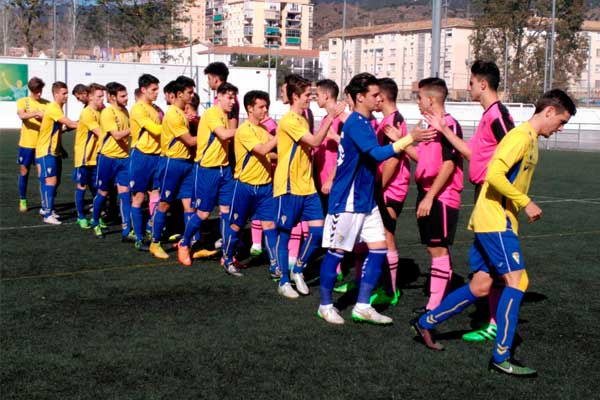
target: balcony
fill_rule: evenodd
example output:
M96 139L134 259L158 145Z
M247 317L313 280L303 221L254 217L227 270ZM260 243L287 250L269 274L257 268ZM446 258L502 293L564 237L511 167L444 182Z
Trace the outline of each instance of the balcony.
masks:
M218 22L223 21L224 17L223 18L223 14L217 14L213 16L213 20L214 22Z
M252 20L254 17L254 10L244 10L244 19L247 20Z
M300 46L301 44L301 38L299 37L287 37L286 40L286 45L295 46Z
M301 13L301 4L291 3L287 5L287 10L288 14L293 13L298 14L296 13Z
M291 37L297 38L301 37L301 30L297 29L286 29L286 37L290 38Z
M276 27L266 27L265 30L265 36L268 37L277 37L281 36L281 33L280 28Z
M244 29L244 36L253 36L253 26L245 26Z
M281 43L280 42L278 39L272 39L268 40L265 40L264 45L265 48L279 48Z
M275 20L279 21L281 17L281 14L279 10L267 9L266 8L264 12L265 14L265 19L268 20Z

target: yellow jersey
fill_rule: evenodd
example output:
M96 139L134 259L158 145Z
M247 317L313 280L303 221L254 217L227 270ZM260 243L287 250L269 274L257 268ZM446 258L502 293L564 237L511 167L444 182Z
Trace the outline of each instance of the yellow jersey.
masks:
M170 158L181 159L190 159L191 155L189 147L178 138L186 133L189 133L189 124L184 111L175 105L170 105L166 112L162 122L161 146L164 155Z
M100 112L93 109L88 105L81 112L75 136L74 151L74 166L75 168L83 166L95 166L99 145L99 138L91 131L100 128Z
M41 121L35 118L29 118L22 121L21 133L20 134L19 146L25 148L36 148ZM22 110L28 113L40 111L44 111L49 101L41 98L36 100L28 96L21 98L16 102L17 110Z
M51 102L46 107L40 127L40 129L36 146L36 158L44 157L48 155L59 156L60 154L59 150L60 146L62 124L58 121L64 117L63 109L55 102Z
M102 133L100 140L100 149L99 153L105 156L113 158L127 158L129 151L129 135L117 140L110 135L109 132L125 130L129 128L129 117L126 109L122 110L117 108L112 105L109 105L100 112L100 125Z
M292 111L288 111L280 121L277 128L277 152L278 158L273 181L274 197L280 196L287 193L298 195L308 195L316 193L312 170L311 151L311 147L299 141L305 134L310 133L308 121L303 116Z
M242 182L252 185L262 185L272 182L271 173L271 162L265 157L257 157L252 151L256 145L267 143L271 137L267 131L262 126L253 124L247 120L237 129L234 139L234 149L236 160L234 178L238 179Z
M230 165L228 157L229 151L229 144L230 140L220 140L213 131L220 127L229 129L229 124L227 116L222 109L217 106L213 106L204 112L200 120L197 133L197 148L195 161L200 163L200 166L210 168Z
M499 144L488 167L486 178L469 222L469 229L477 233L494 232L502 232L507 230L507 217L510 222L514 233L518 235L518 226L517 213L531 201L527 194L529 190L533 174L538 161L538 145L537 134L527 121L509 131Z
M141 101L135 103L130 112L131 138L131 148L135 148L146 154L161 154L161 149L160 136L162 131L159 113L153 105Z

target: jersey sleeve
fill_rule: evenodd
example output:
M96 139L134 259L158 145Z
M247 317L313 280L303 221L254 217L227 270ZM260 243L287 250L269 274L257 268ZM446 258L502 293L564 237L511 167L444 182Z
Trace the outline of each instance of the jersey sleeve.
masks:
M117 121L114 117L114 111L109 108L105 108L101 113L101 126L104 132L108 133L111 132L118 131Z
M27 98L22 98L16 101L16 107L17 111L27 111Z
M310 133L304 125L296 118L284 118L280 123L281 129L287 133L295 142L299 142L301 138L308 133Z
M441 139L442 153L442 157L443 161L447 161L452 160L456 165L460 160L461 155L456 149L444 135L442 135ZM462 130L459 124L455 123L451 128L455 135L462 138Z
M226 128L225 124L219 114L217 109L211 108L204 113L201 118L206 120L206 123L211 132L214 132L218 127Z
M154 122L151 118L147 111L142 107L134 107L131 114L131 118L137 121L140 126L151 134L155 136L160 134L162 129L161 125Z
M54 121L58 121L60 119L64 117L64 114L60 108L56 106L52 106L47 108L45 114L46 115Z
M184 115L178 113L173 115L173 118L169 121L170 125L171 131L174 137L179 137L189 132L189 128L186 122Z
M494 120L491 125L491 129L494 137L498 143L503 139L507 132L514 128L514 124L510 120L506 119L500 120L501 117Z
M508 135L498 147L494 156L488 167L488 171L486 177L486 181L497 191L505 197L513 201L520 208L524 207L530 202L530 198L525 194L521 192L513 186L507 177L508 172L523 159L529 145L527 138L522 135Z
M79 124L83 124L86 128L88 131L92 131L95 129L99 128L99 124L91 111L87 109L84 109L81 114L80 117Z
M244 126L236 132L236 136L240 135L239 136L239 140L242 145L248 152L252 152L252 151L256 145L261 144L260 140L248 126Z

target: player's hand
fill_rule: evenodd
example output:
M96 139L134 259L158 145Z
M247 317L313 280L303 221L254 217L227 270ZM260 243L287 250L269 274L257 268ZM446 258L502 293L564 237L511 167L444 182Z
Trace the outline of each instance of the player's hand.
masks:
M34 119L35 118L39 120L42 120L44 115L44 112L42 111L38 111L36 112L35 113Z
M437 130L441 132L443 132L447 125L444 117L428 113L427 113L423 115L426 122L432 127Z
M341 102L337 102L335 109L335 115L336 117L343 113L344 113L345 110L347 105L346 104L344 101L339 101Z
M540 219L542 215L542 210L532 201L531 201L525 206L524 211L528 218L528 223L532 223Z
M330 194L332 185L332 183L330 180L326 180L328 181L324 182L321 188L322 193L327 195Z
M429 142L436 138L436 129L431 127L427 128L422 128L422 120L420 120L410 133L413 138L414 142Z
M401 139L401 131L397 128L391 125L388 125L384 126L383 130L387 137L394 142L400 139Z
M433 202L433 199L426 195L421 201L418 206L417 209L416 214L417 218L420 218L429 216L430 214Z

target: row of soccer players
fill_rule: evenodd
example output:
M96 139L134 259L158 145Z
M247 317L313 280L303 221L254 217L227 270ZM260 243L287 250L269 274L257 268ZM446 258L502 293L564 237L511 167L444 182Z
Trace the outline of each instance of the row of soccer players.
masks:
M408 156L417 159L416 181L419 189L417 215L422 240L432 257L431 297L426 307L428 313L413 325L429 347L439 349L427 328L441 319L436 314L452 273L448 250L455 232L462 187L462 154L472 160L471 181L479 186L475 191L491 192L475 208L472 226L477 233L477 220L488 230L490 212L499 201L493 197L496 191L516 204L512 208L500 203L504 223L503 234L516 233L515 211L523 207L532 221L542 213L526 195L537 154L537 134L548 135L561 128L575 111L572 101L561 91L549 92L539 103L532 119L511 133L521 147L512 149L510 160L494 148L513 125L507 111L499 102L496 94L499 78L497 66L480 62L473 64L470 88L472 97L479 100L486 110L470 146L462 142L460 126L443 108L448 89L442 79L431 78L420 81L417 104L429 124L428 128L415 127L410 135L396 109L393 81L381 81L368 74L355 75L346 89L354 113L344 116L335 101L337 88L328 81L317 83L317 100L328 112L316 134L311 133L306 114L311 96L311 83L299 77L289 77L284 87L291 109L279 123L276 138L271 137L261 124L267 116L269 100L264 92L250 92L243 100L249 118L237 131L229 128L226 114L235 104L236 88L226 83L218 86L217 103L200 118L209 129L208 137L193 140L188 130L177 135L187 119L181 114L172 123L168 116L190 100L194 82L176 89L176 98L162 122L161 143L167 143L161 175L164 183L174 177L180 181L177 185L161 187L161 203L169 203L165 197L172 189L179 194L193 169L197 213L190 217L178 249L179 262L191 265L189 250L192 238L215 205L220 205L225 270L232 275L241 275L232 257L239 230L251 215L262 221L273 274L281 273L278 293L293 299L299 295L292 287L287 269L287 245L292 227L302 220L308 221L309 233L299 260L290 275L300 293L309 294L301 272L315 249L321 245L329 249L321 268L321 304L317 314L330 323L343 323L343 319L333 306L331 295L338 265L344 251L352 251L358 239L367 244L368 251L360 281L358 301L352 312L353 319L383 324L391 323L391 319L376 312L369 304L372 291L379 278L384 258L392 268L394 261L387 249L395 227L384 223L400 211L406 193L392 194L388 185L394 181L407 188ZM333 179L321 186L321 193L330 192L326 221L312 175L311 148L319 148L327 136L339 141ZM477 236L475 250L479 256L479 270L489 278L490 269L499 269L504 264L495 262L498 244L504 254L512 254L513 262L506 273L495 271L504 276L516 271L521 278L516 287L522 289L526 280L518 246L506 247L507 240L483 245ZM501 160L498 168L515 166L509 179L496 185L484 180L493 153ZM235 182L227 166L227 141L235 136L236 147ZM377 163L391 159L398 155L396 166L380 164L381 189L376 191ZM271 186L271 150L277 148L277 165ZM376 124L371 113L380 109L384 114L384 122ZM493 360L499 370L507 359L505 351ZM337 119L343 126L339 138L331 127ZM410 146L416 138L424 140L416 153ZM189 162L193 145L197 147L194 168ZM160 205L154 216L154 227L160 223ZM509 287L503 290L503 296L513 288L511 279L506 279ZM109 88L109 101L120 93ZM155 236L151 248L160 246ZM489 288L492 280L480 284ZM515 153L526 158L515 159ZM383 202L377 208L376 198ZM506 348L506 335L501 347ZM119 130L108 131L111 136Z

